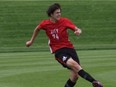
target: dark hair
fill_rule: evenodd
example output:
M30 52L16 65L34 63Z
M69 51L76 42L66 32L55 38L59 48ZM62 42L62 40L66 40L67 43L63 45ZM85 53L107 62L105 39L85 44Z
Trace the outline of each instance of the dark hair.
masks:
M48 11L47 9L47 14L50 18L51 14L53 14L55 10L60 9L61 9L61 8L60 4L56 3L52 4L54 5L49 6Z

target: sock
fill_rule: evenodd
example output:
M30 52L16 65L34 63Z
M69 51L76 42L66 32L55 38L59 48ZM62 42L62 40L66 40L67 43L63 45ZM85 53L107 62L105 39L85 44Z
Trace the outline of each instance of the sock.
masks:
M74 87L75 84L77 84L73 82L69 79L65 85L64 87Z
M87 80L92 83L92 82L96 80L90 75L82 69L83 70L81 70L77 73L83 78L86 80Z

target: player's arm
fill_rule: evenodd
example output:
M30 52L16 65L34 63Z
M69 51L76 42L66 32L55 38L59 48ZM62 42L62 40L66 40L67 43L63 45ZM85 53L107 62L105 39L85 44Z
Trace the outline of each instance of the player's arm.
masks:
M74 31L74 34L79 35L82 33L81 29L79 29L79 28L74 25L76 24L73 24L70 20L66 18L65 20L66 24L66 26L70 29Z
M30 40L26 42L26 46L28 47L32 45L36 37L37 36L40 29L37 27L34 29L34 31Z
M74 34L78 35L77 36L81 34L82 32L82 30L76 27L75 26L74 33Z

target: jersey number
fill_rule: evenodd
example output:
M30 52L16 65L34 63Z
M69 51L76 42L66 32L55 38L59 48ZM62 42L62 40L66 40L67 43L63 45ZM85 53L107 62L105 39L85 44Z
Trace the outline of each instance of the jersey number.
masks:
M58 33L58 29L55 29L51 31L52 37L55 39L59 39Z

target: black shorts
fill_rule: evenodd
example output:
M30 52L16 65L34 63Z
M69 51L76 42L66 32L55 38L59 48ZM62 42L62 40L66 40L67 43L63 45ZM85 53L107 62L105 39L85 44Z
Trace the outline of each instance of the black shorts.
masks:
M66 68L70 69L66 64L67 60L70 58L71 58L79 64L80 64L78 56L75 49L71 48L62 48L56 51L55 52L55 59Z

